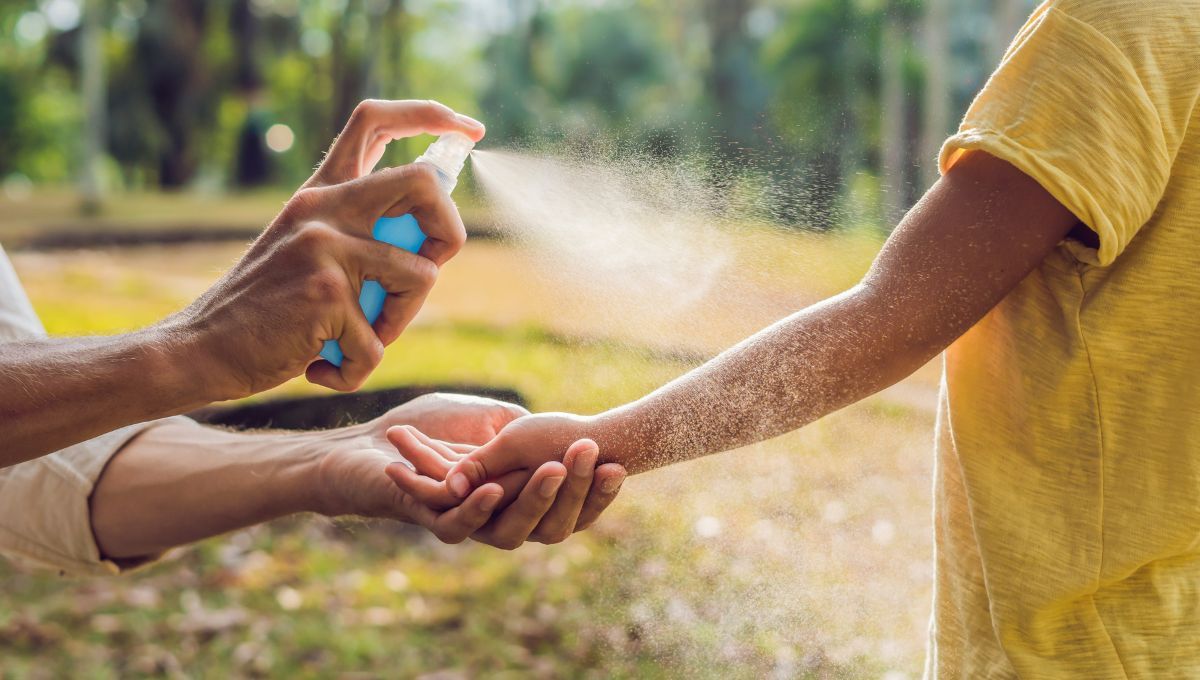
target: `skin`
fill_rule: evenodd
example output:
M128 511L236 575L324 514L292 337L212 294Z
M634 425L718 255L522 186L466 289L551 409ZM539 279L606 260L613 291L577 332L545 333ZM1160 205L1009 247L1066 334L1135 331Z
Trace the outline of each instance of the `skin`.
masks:
M933 358L976 323L1034 270L1079 221L1050 194L1012 165L979 151L962 158L915 206L891 235L867 275L853 288L777 322L691 372L636 401L597 415L541 414L515 420L494 439L458 461L437 487L420 490L410 478L395 477L400 488L436 507L448 507L488 480L556 460L569 443L585 437L600 443L602 462L618 462L634 474L760 441L793 430L894 384Z
M400 460L394 441L418 449L410 458L424 474L443 475L471 446L458 445L424 449L408 442L423 431L444 440L482 444L513 420L528 414L523 408L489 399L437 394L412 400L371 422L335 430L305 433L240 433L173 421L147 430L127 445L108 463L90 498L93 531L103 556L129 566L170 548L290 514L313 511L327 516L351 515L409 522L428 528L444 542L457 543L469 538L510 550L527 540L557 542L594 520L614 498L626 473L617 465L596 466L597 449L587 442L570 447L562 462L546 462L531 473L517 472L498 482L481 485L462 502L435 511L384 476L383 468Z
M0 467L16 464L130 424L180 413L209 403L258 393L303 373L313 383L344 391L358 389L381 359L384 347L394 341L418 311L444 263L457 253L466 238L462 221L450 197L439 188L432 170L421 163L371 172L390 140L425 133L461 132L478 141L484 134L483 125L433 101L366 101L359 105L317 171L293 196L243 256L214 286L186 309L148 328L117 336L82 338L50 338L0 344L0 415L4 444L0 451ZM428 238L418 255L374 241L370 232L376 217L408 214L416 216ZM368 326L356 302L362 280L378 279L390 293L379 320ZM340 368L315 359L325 339L338 339L347 357Z

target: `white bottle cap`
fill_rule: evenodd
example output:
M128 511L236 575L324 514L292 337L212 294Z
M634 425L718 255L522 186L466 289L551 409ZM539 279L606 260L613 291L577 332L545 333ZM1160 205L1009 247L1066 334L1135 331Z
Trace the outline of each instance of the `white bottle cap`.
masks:
M460 132L452 132L441 136L431 144L421 156L417 158L415 162L424 162L434 166L438 171L439 179L443 187L448 193L453 191L457 183L458 176L475 144L470 138Z

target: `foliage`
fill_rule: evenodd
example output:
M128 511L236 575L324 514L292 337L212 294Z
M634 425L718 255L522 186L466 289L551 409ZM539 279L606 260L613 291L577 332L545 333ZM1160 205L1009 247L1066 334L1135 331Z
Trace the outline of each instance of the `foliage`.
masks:
M245 148L276 122L293 130L296 144L275 154L259 148L273 167L262 179L277 186L294 186L306 175L359 98L429 96L476 114L490 124L492 145L540 144L549 139L620 140L668 156L701 157L730 186L764 178L802 188L803 201L774 195L772 213L783 221L821 227L842 224L856 175L880 173L880 34L884 22L899 22L908 43L917 47L917 0L687 0L673 4L634 0L606 3L523 1L472 3L444 0L163 0L99 0L106 66L107 123L80 117L78 45L81 28L51 17L50 5L79 7L82 0L58 0L54 3L14 2L0 8L0 176L19 174L38 182L69 182L77 178L80 126L105 124L111 184L128 188L231 187L261 180L243 168ZM988 71L989 26L983 0L954 0L956 110ZM914 59L904 86L907 110L890 115L917 116L923 61ZM402 163L416 154L419 142L398 144L387 162ZM919 125L905 126L915 141Z

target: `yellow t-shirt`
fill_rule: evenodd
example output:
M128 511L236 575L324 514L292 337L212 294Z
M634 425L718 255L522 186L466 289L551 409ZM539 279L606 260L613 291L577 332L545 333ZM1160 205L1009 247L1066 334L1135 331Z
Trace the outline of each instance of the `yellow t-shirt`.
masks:
M936 584L927 676L957 678L1200 678L1200 105L1200 0L1051 0L1035 11L941 153L943 172L970 150L984 150L1014 164L1039 182L1098 236L1095 250L1080 240L1065 241L986 317L946 351L939 414L935 492Z

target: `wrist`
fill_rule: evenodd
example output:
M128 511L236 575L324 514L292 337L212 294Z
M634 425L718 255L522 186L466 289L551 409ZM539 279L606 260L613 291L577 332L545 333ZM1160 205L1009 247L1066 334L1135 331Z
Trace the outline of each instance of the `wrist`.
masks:
M280 433L258 436L266 438L261 442L272 450L277 466L270 480L273 503L281 515L308 512L329 516L340 514L334 504L323 481L323 470L331 448L328 441L328 431L312 432Z
M161 411L160 416L173 415L206 405L224 398L213 389L210 370L194 348L194 343L183 329L173 324L161 323L133 334L138 360L143 366L139 379L147 381L147 387L143 392Z
M643 420L634 409L632 405L625 405L584 419L584 437L592 439L598 444L600 453L598 464L615 463L624 466L629 474L635 474L656 467L645 453L653 450L652 437L646 430Z
M361 425L330 430L283 435L285 446L297 461L297 483L291 492L295 495L294 512L310 512L328 517L351 515L371 515L371 502L375 495L362 482L364 477L377 478L376 481L386 480L382 470L390 460L383 454L369 429ZM378 457L370 454L379 450Z

